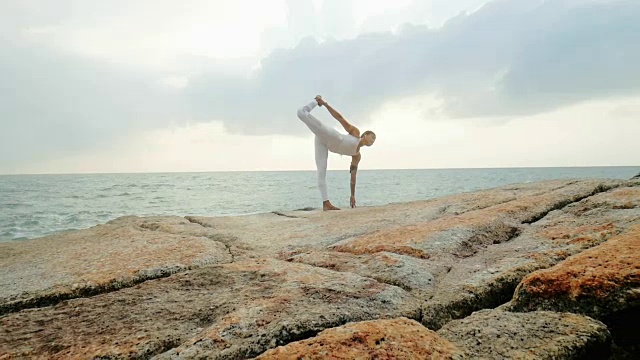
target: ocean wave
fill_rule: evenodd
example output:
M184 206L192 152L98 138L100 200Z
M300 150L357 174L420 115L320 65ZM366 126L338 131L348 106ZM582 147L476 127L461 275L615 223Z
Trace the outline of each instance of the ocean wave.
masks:
M21 227L18 227L14 226L7 229L6 229L0 233L0 239L5 239L10 240L18 238L23 238L28 237L28 235L30 235L23 231Z
M0 242L10 241L27 240L29 239L29 237L24 235L25 234L18 234L10 232L0 232Z
M34 219L31 219L26 221L20 224L23 226L27 226L27 227L40 225L42 223L38 220Z
M3 208L15 209L20 207L31 206L33 205L22 203L7 203L5 204L0 204L0 206L5 207Z
M102 198L119 197L124 197L133 195L132 193L128 192L125 192L127 191L116 194L111 193L109 194L101 193L97 194L94 198L99 198L104 199Z
M140 185L136 183L131 183L127 184L114 184L110 186L101 189L98 191L109 191L116 190L122 188L135 188L140 187Z
M151 184L147 186L149 187L166 188L175 188L176 186L175 184L169 183L159 183L157 184Z
M75 223L79 221L80 221L81 218L76 214L69 214L71 215L67 215L64 220L66 224L67 223Z

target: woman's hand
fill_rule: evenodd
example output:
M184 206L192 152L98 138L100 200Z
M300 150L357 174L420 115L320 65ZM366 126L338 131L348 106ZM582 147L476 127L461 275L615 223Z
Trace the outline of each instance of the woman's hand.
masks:
M317 95L315 98L315 99L320 107L321 106L322 106L326 104L326 101L323 100L321 95Z

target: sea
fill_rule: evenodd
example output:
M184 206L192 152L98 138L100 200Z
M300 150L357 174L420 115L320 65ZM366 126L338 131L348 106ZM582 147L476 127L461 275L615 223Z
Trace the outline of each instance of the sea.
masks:
M45 236L63 231L87 228L127 215L147 216L162 215L233 216L321 207L321 201L317 186L315 171L278 171L274 172L226 172L37 175L0 175L0 241L17 241ZM640 172L640 166L624 167L497 168L491 169L360 170L358 174L357 191L357 206L374 206L433 198L516 183L523 183L552 179L588 178L629 179ZM329 171L327 178L331 200L338 207L349 208L349 171Z

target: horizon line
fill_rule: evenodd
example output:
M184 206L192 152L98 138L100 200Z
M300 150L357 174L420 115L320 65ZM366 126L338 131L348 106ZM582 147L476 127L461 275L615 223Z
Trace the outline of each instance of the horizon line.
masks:
M118 172L84 172L62 173L0 173L0 176L27 176L50 175L125 175L148 174L182 174L205 173L236 173L259 172L315 172L315 169L278 169L272 170L256 169L254 170L221 170L199 171L162 171ZM491 167L461 167L439 168L383 168L361 169L358 171L390 171L423 170L484 170L511 169L547 169L570 168L607 168L640 167L640 165L587 165L585 166L513 166ZM327 171L347 172L350 170L335 169L331 169Z

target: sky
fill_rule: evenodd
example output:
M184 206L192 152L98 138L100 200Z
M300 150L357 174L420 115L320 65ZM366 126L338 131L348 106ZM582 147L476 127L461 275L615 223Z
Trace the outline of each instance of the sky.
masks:
M111 0L3 0L0 5L0 174L292 170L315 170L313 136L296 115L296 110L320 94L359 129L376 131L377 143L363 150L362 169L564 166L636 166L640 164L640 53L640 3L636 0L390 0L247 0L225 1L195 0ZM330 154L329 169L348 169L351 158ZM312 114L339 129L339 125L324 108L316 108Z

